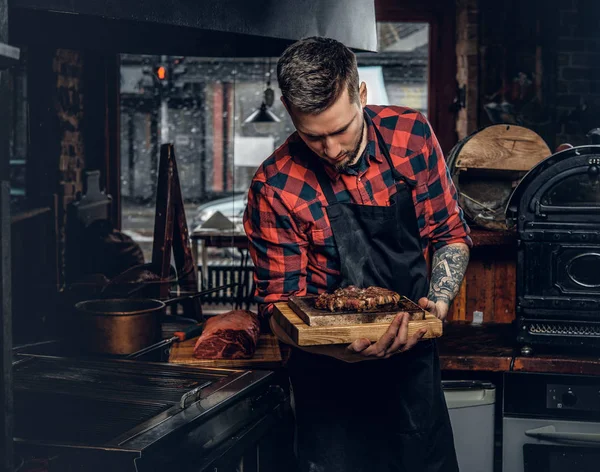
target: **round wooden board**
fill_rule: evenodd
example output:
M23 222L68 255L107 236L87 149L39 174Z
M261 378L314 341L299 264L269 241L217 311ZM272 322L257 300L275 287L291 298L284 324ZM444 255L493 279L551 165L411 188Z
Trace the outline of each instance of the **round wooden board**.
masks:
M530 129L514 125L506 124L502 125L494 125L487 127L471 136L460 150L456 158L455 167L462 169L483 169L526 172L552 153L542 137Z

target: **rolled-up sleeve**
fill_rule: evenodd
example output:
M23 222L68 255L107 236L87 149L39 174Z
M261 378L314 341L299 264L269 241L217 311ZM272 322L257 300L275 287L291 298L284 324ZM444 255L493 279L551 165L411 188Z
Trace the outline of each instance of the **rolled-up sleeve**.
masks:
M274 302L286 300L289 295L295 294L302 295L306 294L306 277L307 259L306 250L308 242L305 236L294 219L289 207L282 199L266 182L255 180L250 187L247 206L244 216L244 228L249 241L249 250L255 267L254 276L256 287L255 298L259 306L259 315L270 316Z
M457 192L452 180L438 141L427 121L423 122L426 128L424 134L426 139L423 152L428 163L428 184L429 200L431 207L429 224L430 228L429 238L434 250L449 244L458 243L464 243L471 247L473 242L469 236L470 230L465 220L463 212L458 203Z

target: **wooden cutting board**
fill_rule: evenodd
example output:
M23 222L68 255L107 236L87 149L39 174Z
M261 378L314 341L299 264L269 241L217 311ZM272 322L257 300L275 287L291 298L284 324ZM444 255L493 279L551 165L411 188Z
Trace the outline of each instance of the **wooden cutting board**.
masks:
M223 359L218 360L210 359L198 359L193 356L193 351L197 338L190 339L181 343L175 343L170 350L169 362L174 363L205 367L229 368L274 369L282 366L282 359L278 340L273 334L261 334L259 338L255 355L249 359L237 359L233 360Z
M371 341L376 341L385 333L389 326L389 322L366 323L340 326L310 326L302 320L286 302L275 303L273 314L276 321L286 332L297 345L301 346L343 344L350 343L359 338L367 338ZM409 321L408 326L408 336L412 335L425 326L428 330L423 339L440 337L443 331L442 321L426 311L425 320Z
M422 308L407 298L402 296L400 302L394 308L381 311L367 312L343 312L333 313L328 311L315 308L314 303L318 296L314 295L300 297L294 296L289 297L288 305L308 326L342 326L369 323L385 323L390 324L399 312L407 312L412 315L418 315L418 318L424 318L425 312Z

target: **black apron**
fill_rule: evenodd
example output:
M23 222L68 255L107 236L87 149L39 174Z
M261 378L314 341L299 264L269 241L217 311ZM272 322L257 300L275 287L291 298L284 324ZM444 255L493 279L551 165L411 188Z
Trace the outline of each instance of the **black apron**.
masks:
M458 472L451 426L441 384L439 360L435 343L429 340L419 342L412 350L388 358L351 363L294 349L288 364L296 419L296 454L299 472L439 472ZM400 174L395 168L379 130L374 125L379 146L393 174L398 189L387 207L337 202L330 180L322 166L318 166L317 177L328 204L326 210L340 257L341 271L339 286L356 285L361 287L374 286L386 287L417 300L428 293L427 265L423 255L411 190L414 183Z

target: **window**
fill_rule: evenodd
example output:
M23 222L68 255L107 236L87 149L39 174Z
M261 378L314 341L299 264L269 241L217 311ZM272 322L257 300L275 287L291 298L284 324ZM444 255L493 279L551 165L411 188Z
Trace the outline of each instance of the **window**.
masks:
M428 95L428 69L429 25L425 23L378 22L377 26L378 36L379 52L375 54L371 53L364 53L358 54L359 78L367 83L368 95L368 103L383 105L400 105L413 108L427 115Z
M247 191L253 175L260 163L295 130L280 100L275 74L276 58L215 58L123 55L121 61L121 166L122 228L141 244L148 262L151 256L158 158L160 143L174 142L188 225L191 231L219 211L236 224L240 224ZM427 23L403 23L379 22L378 27L380 53L358 53L359 76L368 86L368 103L383 105L390 104L407 106L428 114L428 53L429 27ZM259 107L268 81L275 93L272 111L280 121L266 125L245 124L244 120ZM213 256L233 257L234 252L220 251Z

